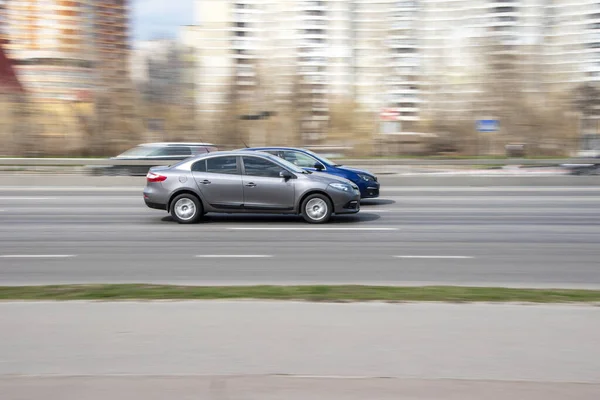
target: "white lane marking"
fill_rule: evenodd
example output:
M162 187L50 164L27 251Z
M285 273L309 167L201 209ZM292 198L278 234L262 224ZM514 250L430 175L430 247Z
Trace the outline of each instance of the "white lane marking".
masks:
M116 205L113 207L75 207L71 206L59 207L38 207L34 206L28 207L10 207L10 212L24 212L28 213L35 212L60 212L70 214L78 213L111 212L121 213L124 212L137 212L142 213L153 212L155 211L142 205L135 207L131 206L127 207ZM0 210L1 212L6 210Z
M28 201L47 200L57 200L60 198L56 197L10 197L2 196L4 197L0 197L0 200L9 200Z
M135 196L76 196L54 197L18 197L4 196L0 197L0 201L4 200L11 201L36 201L59 200L67 200L71 202L82 201L97 201L101 202L110 201L138 201L142 199L142 195L140 191L140 194Z
M380 209L370 206L363 206L360 212L377 212L381 211L386 212L420 213L429 213L433 214L448 213L467 213L475 215L478 214L514 214L525 213L530 214L539 213L543 214L560 213L587 214L592 214L600 212L599 208L572 208L568 205L560 207L560 206L536 208L530 206L522 207L498 208L486 208L460 207L442 207L433 205L428 207L401 206L394 208Z
M473 259L476 257L468 256L430 256L408 255L404 255L402 256L394 256L394 258L405 259Z
M11 258L15 259L32 258L72 258L77 256L75 255L61 255L56 254L52 255L0 255L0 258L6 258L4 259Z
M425 192L462 192L494 192L498 191L507 192L556 192L585 191L591 191L595 192L600 191L600 187L592 186L559 187L515 187L505 186L469 187L462 186L458 187L437 187L427 186L421 187L417 186L393 187L382 186L381 190L383 195L386 191L401 192L416 192L420 191Z
M270 255L196 255L196 258L271 258L274 256Z
M399 228L377 227L372 227L370 228L366 227L362 228L342 227L287 227L231 227L227 230L242 231L397 231Z
M144 187L143 186L137 187L83 187L45 186L29 186L25 187L13 186L8 186L6 187L0 186L0 191L15 191L19 192L21 191L25 192L30 191L45 191L68 192L87 192L85 191L94 192L139 192L143 191Z
M548 186L538 187L490 186L482 187L460 186L453 187L417 186L387 186L383 185L381 189L383 195L386 191L395 192L486 192L494 192L498 191L507 192L574 192L584 191L600 192L600 187L595 186L553 187ZM103 187L58 186L0 186L0 191L13 191L20 192L45 191L68 192L143 192L144 186L110 187L111 186Z
M505 186L471 187L459 186L455 187L409 186L387 186L383 185L381 189L382 197L387 192L500 192L580 192L585 191L596 192L600 192L600 187L592 186L558 187L517 187ZM144 186L134 187L130 186L126 187L84 187L74 186L70 187L60 186L29 186L25 187L13 186L0 186L0 191L29 192L43 191L52 192L126 192L137 193L143 191Z
M449 195L441 196L430 195L428 196L387 196L381 199L397 201L441 202L447 203L454 202L483 202L487 203L508 202L517 202L521 203L530 202L539 202L550 203L555 202L559 203L568 202L596 202L600 201L600 196L581 196L575 195L569 196L565 195L557 196L477 196L475 195L470 197Z

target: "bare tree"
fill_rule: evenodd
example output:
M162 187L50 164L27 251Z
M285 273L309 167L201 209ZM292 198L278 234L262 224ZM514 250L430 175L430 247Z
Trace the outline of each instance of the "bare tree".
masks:
M581 114L581 118L585 120L600 116L600 90L596 85L589 83L584 83L573 90L573 109Z
M557 155L566 152L573 131L566 113L569 109L560 93L550 93L542 80L544 67L539 45L529 46L503 43L495 38L487 38L481 48L484 68L481 78L481 93L476 117L496 117L500 122L500 132L486 136L491 143L489 150L495 153L504 152L504 145L511 143L526 143L528 155Z

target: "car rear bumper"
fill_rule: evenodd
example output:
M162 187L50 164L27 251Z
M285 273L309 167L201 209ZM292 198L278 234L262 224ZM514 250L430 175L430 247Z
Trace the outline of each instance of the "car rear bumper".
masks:
M161 194L160 183L151 183L144 188L143 194L144 202L149 208L163 210L167 210L168 198Z
M168 209L167 208L166 204L161 204L153 202L148 199L144 199L146 206L153 209L164 210Z

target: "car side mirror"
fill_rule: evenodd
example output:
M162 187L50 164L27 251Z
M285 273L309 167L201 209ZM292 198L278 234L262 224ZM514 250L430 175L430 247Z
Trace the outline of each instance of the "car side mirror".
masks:
M314 167L316 170L321 171L325 169L324 165L318 162L316 163L315 163Z
M293 177L291 173L289 171L285 170L284 170L280 172L280 177L285 179L286 181L292 178Z

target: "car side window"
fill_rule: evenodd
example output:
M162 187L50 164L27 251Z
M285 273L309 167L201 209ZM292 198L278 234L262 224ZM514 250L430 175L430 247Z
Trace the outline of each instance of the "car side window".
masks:
M207 172L206 164L206 160L200 160L192 165L192 171L195 172Z
M189 156L193 155L189 147L167 147L162 149L158 155L163 156L175 156L179 157L184 156Z
M291 151L286 151L282 153L285 160L290 162L301 168L314 168L314 165L319 161L305 154L299 152Z
M282 167L268 160L256 157L243 157L244 166L245 170L245 175L259 177L280 178L280 172L284 170Z
M227 174L233 174L231 175L239 174L237 166L237 156L223 156L219 157L210 158L206 160L206 172L210 173Z

